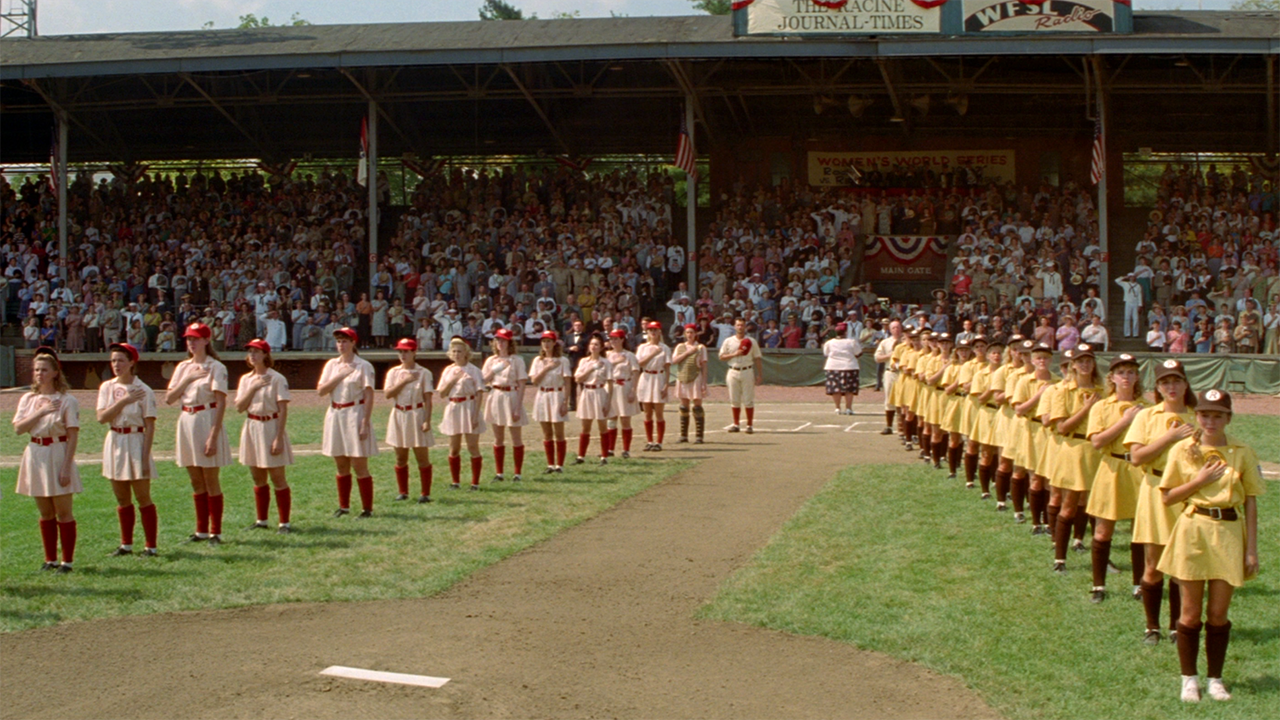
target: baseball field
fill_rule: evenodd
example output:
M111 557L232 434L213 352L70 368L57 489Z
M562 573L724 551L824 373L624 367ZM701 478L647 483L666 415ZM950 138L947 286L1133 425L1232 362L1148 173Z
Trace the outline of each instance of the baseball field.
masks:
M254 517L248 472L235 464L223 472L227 511L222 547L182 543L192 529L190 486L171 460L173 411L163 410L158 427L160 558L106 557L119 541L113 498L94 461L103 437L89 410L80 445L86 492L75 501L80 540L73 574L42 574L34 504L10 491L23 439L8 435L0 453L5 493L0 504L0 715L7 718L149 717L781 717L922 718L1265 717L1280 697L1280 583L1273 569L1280 554L1280 499L1275 491L1280 459L1280 400L1243 401L1231 431L1258 449L1270 482L1259 504L1262 574L1237 594L1226 680L1236 699L1188 708L1177 701L1177 660L1173 645L1143 646L1141 606L1129 598L1128 548L1117 541L1111 598L1099 606L1089 603L1088 554L1072 554L1065 577L1050 573L1051 547L883 435L877 395L865 393L854 417L834 415L818 389L764 388L754 435L724 433L728 407L710 403L707 445L675 444L676 414L669 411L667 450L544 476L539 431L529 428L524 482L492 483L489 453L482 492L450 491L443 448L432 451L436 472L433 504L395 503L390 452L375 459L375 518L334 518L333 463L317 453L322 408L298 395L289 422L299 461L288 472L294 491L294 535L246 529ZM450 679L439 689L320 676L331 665ZM17 396L4 395L0 407L10 417ZM241 421L227 414L233 445ZM374 427L386 426L382 403Z

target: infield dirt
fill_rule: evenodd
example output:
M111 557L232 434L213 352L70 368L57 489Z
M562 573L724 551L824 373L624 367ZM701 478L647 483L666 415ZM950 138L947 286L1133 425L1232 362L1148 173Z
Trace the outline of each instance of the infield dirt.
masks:
M668 453L699 462L696 466L569 531L476 574L440 595L421 599L365 603L282 605L86 622L0 636L1 714L12 718L180 717L384 718L627 717L664 718L944 718L996 717L996 713L957 680L841 643L696 618L696 612L838 469L860 462L913 462L894 439L868 433L725 434L702 446L667 445ZM318 672L331 664L452 678L438 690L320 677ZM725 406L709 406L711 426L729 414Z

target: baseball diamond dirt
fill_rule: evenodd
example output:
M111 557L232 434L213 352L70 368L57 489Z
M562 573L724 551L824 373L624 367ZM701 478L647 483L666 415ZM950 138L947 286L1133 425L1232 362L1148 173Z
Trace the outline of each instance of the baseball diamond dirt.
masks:
M977 718L998 716L958 680L837 642L696 618L696 612L838 469L860 461L884 462L896 440L869 432L852 435L837 429L791 432L788 419L753 436L717 433L706 446L670 446L698 465L592 519L470 577L444 593L421 599L359 603L295 604L117 619L70 624L0 636L1 715L16 718L306 717L315 718L662 717ZM318 673L331 664L451 678L443 688L432 689L323 677ZM826 418L813 403L796 407L797 418ZM713 427L728 407L709 407Z

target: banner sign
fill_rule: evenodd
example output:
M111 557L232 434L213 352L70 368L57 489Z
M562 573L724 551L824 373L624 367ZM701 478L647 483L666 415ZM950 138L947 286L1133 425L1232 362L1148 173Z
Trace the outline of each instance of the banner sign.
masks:
M789 35L817 35L828 34L861 35L869 34L888 35L926 33L940 33L942 10L938 6L922 7L931 3L918 3L911 0L847 0L843 2L815 2L811 0L755 0L738 11L746 14L746 35L784 34Z
M1116 3L1111 0L1041 0L1037 2L1013 2L1006 0L962 0L964 33L995 32L1011 32L1027 34L1074 32L1109 33L1116 31Z
M947 240L940 237L914 236L869 236L864 242L863 278L869 281L915 281L944 282L947 276Z
M941 150L935 151L841 152L809 151L808 156L809 184L832 187L857 185L855 178L871 171L886 173L905 170L941 172L972 167L983 179L1004 182L1015 180L1015 150Z

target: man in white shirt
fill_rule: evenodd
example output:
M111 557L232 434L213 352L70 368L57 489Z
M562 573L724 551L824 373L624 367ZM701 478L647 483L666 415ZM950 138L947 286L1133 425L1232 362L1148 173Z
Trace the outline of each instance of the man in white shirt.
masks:
M884 406L886 426L881 432L882 435L893 435L893 421L896 408L890 402L892 388L897 381L899 376L898 369L892 362L893 351L904 339L902 324L894 319L889 325L889 335L880 341L875 350L874 357L877 363L884 366L883 378L884 398Z
M728 364L726 380L733 419L733 424L728 431L732 433L740 431L741 408L746 407L747 434L753 433L754 406L754 390L756 385L763 383L763 363L759 344L746 336L746 321L739 317L733 324L733 335L722 342L718 354L720 359Z
M1124 313L1123 330L1125 338L1135 338L1140 337L1141 327L1140 310L1141 312L1143 294L1141 285L1135 281L1133 274L1129 274L1115 280L1116 284L1122 288L1124 301Z
M675 317L673 326L683 328L684 325L696 322L696 313L695 308L691 305L688 296L674 298L666 303L667 307L673 311Z
M284 350L287 343L287 327L285 322L279 318L279 312L272 307L264 316L259 318L259 323L265 330L263 338L271 347L273 352Z

